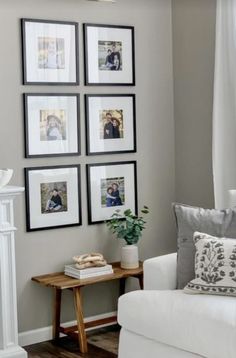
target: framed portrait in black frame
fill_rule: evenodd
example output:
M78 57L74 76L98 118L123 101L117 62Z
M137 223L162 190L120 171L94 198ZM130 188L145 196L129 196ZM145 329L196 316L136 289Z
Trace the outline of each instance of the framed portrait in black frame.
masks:
M134 31L134 27L132 26L104 25L100 24L84 24L84 44L85 66L85 85L110 85L135 86L135 54Z
M103 163L89 164L86 165L87 177L88 212L88 223L91 224L101 223L110 219L111 215L118 209L123 210L130 209L137 214L137 172L136 161L126 161L124 162Z
M82 225L81 210L81 196L80 173L80 165L62 165L64 166L40 167L35 167L25 168L26 221L26 225L27 231L31 231L60 228L70 226Z
M23 84L28 85L79 85L78 64L78 23L74 22L48 20L32 19L21 19L22 37L23 72Z
M56 93L52 94L36 93L30 94L28 93L23 95L24 101L25 142L25 158L38 157L80 155L80 96L77 94L70 94Z
M87 155L111 154L120 153L136 152L136 122L135 99L135 94L107 94L97 95L93 94L91 95L85 95L86 132L86 151Z

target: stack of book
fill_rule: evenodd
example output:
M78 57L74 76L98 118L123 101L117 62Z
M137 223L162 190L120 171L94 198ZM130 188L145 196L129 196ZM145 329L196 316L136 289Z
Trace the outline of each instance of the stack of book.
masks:
M92 278L92 277L110 274L114 273L113 272L112 265L107 264L106 266L100 267L93 267L82 269L78 269L75 264L70 264L72 265L65 265L65 269L64 271L65 275L75 278L80 279Z

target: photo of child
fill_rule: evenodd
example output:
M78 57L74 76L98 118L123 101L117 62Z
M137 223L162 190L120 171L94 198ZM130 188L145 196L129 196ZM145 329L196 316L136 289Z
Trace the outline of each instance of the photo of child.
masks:
M121 206L125 204L124 182L124 177L119 177L121 178L113 178L101 179L101 205L104 209L104 207L108 207Z
M109 109L105 110L101 110L99 114L100 126L100 139L117 139L124 138L124 131L123 110L113 109Z
M98 64L99 70L106 70L121 71L122 69L122 42L112 41L98 41Z
M41 69L64 69L65 67L65 49L64 40L63 38L43 37L38 37L38 68Z
M51 183L41 183L40 185L41 199L41 213L44 214L60 212L64 212L68 210L67 207L67 183L65 182L55 182Z
M66 114L65 110L40 110L40 140L43 141L54 141L65 140L66 138Z

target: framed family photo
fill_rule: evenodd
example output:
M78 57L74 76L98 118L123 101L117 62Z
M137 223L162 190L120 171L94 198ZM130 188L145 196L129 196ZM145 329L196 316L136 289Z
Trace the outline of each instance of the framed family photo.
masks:
M136 161L127 161L125 162L106 163L86 164L87 174L88 208L88 220L89 224L101 223L110 219L111 215L118 209L123 210L130 209L137 214L137 176Z
M81 201L80 178L80 165L66 165L64 166L43 167L25 168L26 206L26 221L27 231L33 231L47 229L59 228L69 226L82 225L81 212Z
M22 33L23 72L23 83L28 84L71 85L79 85L78 66L78 23L72 22L48 20L28 19L21 19Z
M136 129L135 106L135 94L104 94L102 95L85 95L86 127L86 149L87 155L89 155L123 153L134 152L136 151Z
M75 94L24 94L25 144L25 154L26 158L37 157L57 156L80 155L80 136L79 95Z
M135 60L134 37L134 27L127 26L92 24L84 24L84 38L85 70L85 85L135 85Z

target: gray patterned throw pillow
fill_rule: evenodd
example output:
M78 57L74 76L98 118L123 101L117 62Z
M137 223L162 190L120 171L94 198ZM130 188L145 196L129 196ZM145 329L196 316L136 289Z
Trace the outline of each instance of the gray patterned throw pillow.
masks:
M188 283L184 289L184 292L189 293L200 293L221 295L236 296L236 239L220 238L197 232L195 232L193 237L196 249L195 260L195 278Z
M178 289L183 289L189 281L194 278L194 268L195 246L193 240L193 235L196 231L219 237L225 237L236 238L236 208L219 210L215 209L207 209L175 203L173 206L176 218L177 226L177 240L178 250L177 273L177 285Z

